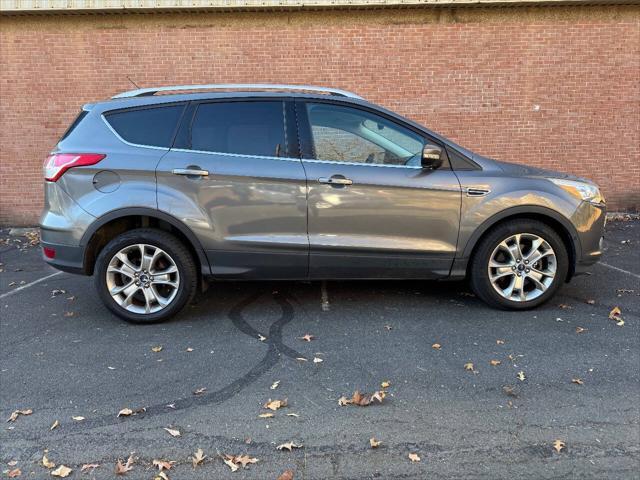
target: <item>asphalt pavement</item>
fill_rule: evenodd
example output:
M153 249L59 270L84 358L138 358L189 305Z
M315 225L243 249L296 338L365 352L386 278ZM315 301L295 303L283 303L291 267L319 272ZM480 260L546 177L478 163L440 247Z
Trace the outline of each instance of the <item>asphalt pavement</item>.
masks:
M430 282L291 282L215 283L179 316L166 324L130 325L110 314L97 298L91 278L59 273L42 263L36 240L0 234L0 458L2 479L18 468L23 479L54 478L41 461L45 452L49 461L73 469L68 478L115 478L116 462L132 456L132 469L120 478L153 479L158 470L152 460L176 461L165 473L171 479L275 479L289 468L296 479L557 478L640 479L640 221L609 222L604 263L593 266L592 275L577 277L550 302L537 310L517 313L492 310L475 298L464 283ZM339 397L351 398L355 390L365 393L386 392L384 399L368 406L338 405ZM247 455L258 460L234 472L222 461L222 455ZM287 406L272 411L263 407L269 400L287 400ZM190 457L200 448L207 457L195 468ZM5 423L14 411L31 409L32 413ZM624 323L608 318L613 307L619 307ZM277 450L278 446L290 442L302 447ZM81 474L84 464L100 465ZM371 437L381 442L377 449L370 446ZM410 461L409 454L417 454L421 461ZM127 407L133 414L116 416Z

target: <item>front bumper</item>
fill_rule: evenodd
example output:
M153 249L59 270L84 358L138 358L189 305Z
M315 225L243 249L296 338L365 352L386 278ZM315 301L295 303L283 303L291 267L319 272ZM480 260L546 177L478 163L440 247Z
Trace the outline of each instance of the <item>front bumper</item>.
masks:
M606 220L606 208L604 204L594 204L587 202L582 202L573 216L572 222L576 229L580 244L580 252L576 251L575 271L574 274L578 275L586 273L592 265L602 258Z

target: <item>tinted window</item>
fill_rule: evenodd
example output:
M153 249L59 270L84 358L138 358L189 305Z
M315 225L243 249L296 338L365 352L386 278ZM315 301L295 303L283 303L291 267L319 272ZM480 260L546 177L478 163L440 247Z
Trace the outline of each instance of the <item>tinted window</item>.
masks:
M68 137L72 132L80 123L86 116L89 112L84 110L82 110L60 139L59 141L61 141Z
M321 160L352 162L385 165L420 165L424 141L421 136L383 117L358 109L328 104L319 104L307 103L307 110L312 136L314 157Z
M112 113L107 115L106 119L116 132L126 141L135 144L164 147L170 147L176 130L177 125L185 105L173 105L167 106L129 110Z
M225 153L266 156L286 156L287 149L284 125L285 111L283 102L220 102L201 104L198 108L192 125L191 140L191 149L198 150Z

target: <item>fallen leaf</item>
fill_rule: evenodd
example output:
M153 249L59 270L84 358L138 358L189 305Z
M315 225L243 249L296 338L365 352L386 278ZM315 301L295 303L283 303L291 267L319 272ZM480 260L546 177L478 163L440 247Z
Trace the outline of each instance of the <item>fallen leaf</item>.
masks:
M173 437L177 437L181 436L181 433L178 429L162 428L166 431Z
M409 458L411 462L420 462L421 460L420 456L418 454L414 453L409 453L408 458Z
M263 407L274 411L278 410L279 408L286 407L287 405L287 399L281 400L273 400L269 399L267 403L265 403Z
M278 478L277 476L277 480L294 480L294 474L292 470L285 470Z
M275 381L270 387L271 390L275 390L279 386L280 382L279 380L277 381Z
M497 366L501 364L501 361L499 360L493 359L489 362L491 366Z
M310 334L306 334L302 337L299 337L299 339L309 342L310 342L315 339L315 336Z
M92 471L100 466L99 464L94 463L92 464L83 464L81 468L81 473Z
M563 304L559 304L559 308L564 309L570 309L574 308L570 305L566 304L561 303Z
M513 387L509 385L505 385L504 387L503 385L503 392L509 396L516 397L517 397L517 393L515 391L514 387Z
M594 305L595 304L595 300L593 299L590 299L586 300L586 303L590 305Z
M618 327L619 326L624 326L625 323L623 318L621 315L621 311L619 307L615 306L610 312L609 315L609 319L615 321Z
M464 369L468 371L475 371L473 362L472 364L471 362L464 364Z
M299 361L303 361L305 362L309 360L303 357L297 357L296 360Z
M8 477L11 478L15 478L21 476L22 473L19 467L8 472Z
M129 408L124 408L118 412L117 417L125 416L129 416L133 414L135 412Z
M191 458L192 462L194 468L202 463L206 457L203 452L202 449L199 448L193 455Z
M190 352L189 353L194 351L194 349L190 347L189 346L186 350L186 352Z
M42 465L47 468L50 469L52 469L56 467L56 464L48 459L48 458L45 453L42 458Z
M116 466L115 473L118 475L123 475L132 470L133 468L134 459L132 455L130 455L127 460L125 464L124 465L120 459L118 459Z
M13 422L17 419L19 415L23 415L25 416L30 415L33 413L32 409L26 409L22 410L14 410L8 419L7 422Z
M16 466L18 462L16 461L18 460L12 460L8 462L7 461L7 465L11 467Z
M258 339L262 342L266 341L267 339L268 338L260 334L258 335Z
M168 470L170 470L172 467L176 462L174 461L170 461L154 459L152 462L153 465L157 467L159 471Z
M151 348L152 351L156 353L157 353L161 351L162 351L163 347L161 346L155 346Z
M225 464L227 464L231 469L233 473L238 469L238 465L241 465L244 469L249 464L254 464L260 461L256 458L251 457L247 455L237 455L237 456L225 454L222 458Z
M390 387L390 385L391 385L389 381L385 381L381 382L381 387L385 389Z
M54 476L64 478L68 476L72 471L72 469L64 465L60 465L59 467L51 472L51 475Z
M338 403L341 406L352 405L363 406L367 406L371 404L375 401L381 404L386 395L385 391L377 391L371 394L362 394L356 390L350 399L343 396L339 398Z
M438 350L442 349L441 348L441 344L437 343L433 343L435 344L432 344L432 348Z
M157 473L157 474L154 478L154 480L169 480L169 478L165 472L161 471Z
M287 413L286 416L288 416L298 418L299 416L299 414L295 413Z
M566 448L566 443L558 439L556 439L553 443L553 448L559 453L564 449Z
M377 448L382 442L378 440L374 437L371 437L369 441L371 448Z
M505 340L501 339L497 339L496 342L496 344L500 345L504 345L505 344Z
M84 421L85 419L85 417L81 416L72 416L72 419L75 421Z
M580 385L583 385L584 383L584 381L582 379L578 378L572 378L572 383Z
M256 458L250 457L247 455L241 455L235 457L235 463L240 464L244 469L249 464L254 464L260 461Z
M520 381L524 381L526 378L526 377L523 371L519 371L521 372L518 372L517 377Z
M577 334L583 333L587 331L588 331L588 329L578 326L575 330Z
M51 425L50 430L54 430L56 428L60 425L58 420L55 420L53 424Z
M205 393L207 389L206 387L202 387L197 389L192 393L195 395L200 395Z
M68 311L64 313L64 317L72 317L76 314L75 313L71 311Z
M318 357L314 357L313 359L313 363L322 363L323 361L323 359Z
M270 418L274 417L274 414L269 412L267 413L263 413L259 414L259 418Z
M393 328L393 326L391 325L385 325L384 328L389 331L391 331Z
M224 463L230 468L232 472L234 472L238 470L240 468L232 461L233 457L230 458L232 459L227 458L223 458Z
M304 446L301 444L296 444L290 441L291 442L284 443L276 447L277 450L284 450L286 449L290 451L295 448L298 449L298 448L302 448Z

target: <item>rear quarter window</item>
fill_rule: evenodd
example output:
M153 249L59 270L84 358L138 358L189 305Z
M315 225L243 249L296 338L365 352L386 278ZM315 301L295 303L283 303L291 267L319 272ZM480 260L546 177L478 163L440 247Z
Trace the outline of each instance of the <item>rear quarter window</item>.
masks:
M105 119L120 137L130 143L141 145L163 147L170 148L180 119L185 106L184 104L175 105L122 110L105 114Z
M86 116L89 112L85 110L82 110L73 122L68 128L59 140L60 142L67 138L75 129L81 122Z

